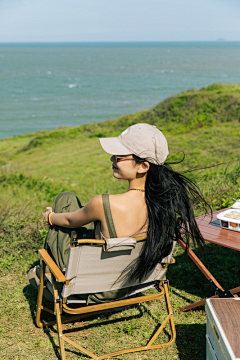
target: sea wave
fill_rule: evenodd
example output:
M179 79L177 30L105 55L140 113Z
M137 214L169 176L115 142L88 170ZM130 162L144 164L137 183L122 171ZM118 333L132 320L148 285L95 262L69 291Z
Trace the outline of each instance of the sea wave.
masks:
M77 84L68 84L69 89L70 88L74 88L77 87Z

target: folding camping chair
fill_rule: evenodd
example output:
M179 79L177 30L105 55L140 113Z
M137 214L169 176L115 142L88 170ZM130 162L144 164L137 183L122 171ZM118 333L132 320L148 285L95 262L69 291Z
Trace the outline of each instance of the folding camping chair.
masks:
M162 263L157 265L153 271L140 282L130 282L126 283L121 279L121 275L126 267L138 258L147 236L135 238L119 238L103 240L86 239L82 240L77 239L77 234L73 230L71 238L65 275L62 273L48 253L43 249L39 251L42 261L38 294L36 318L36 323L38 327L57 325L61 357L62 360L66 360L64 345L65 341L69 343L92 359L97 360L104 359L122 354L139 351L161 348L171 345L175 340L176 334L169 294L169 284L165 276L169 263L174 262L171 255L163 259ZM92 316L104 310L116 309L122 307L162 298L164 294L167 308L167 315L165 319L151 338L146 345L135 348L123 349L110 353L101 355L97 355L74 342L63 333L63 324L75 321L82 318ZM135 288L128 292L123 298L99 304L88 304L87 300L80 299L80 294L94 294L107 291L120 289L133 286ZM44 284L46 285L45 266L47 265L51 273L51 283L47 283L51 286L54 300L54 310L46 308L42 303ZM171 338L168 342L154 345L155 340L168 322L170 323ZM41 310L44 310L52 314L56 315L56 321L50 321L44 324L40 320ZM158 293L143 296L136 294L153 287L157 287ZM64 312L73 316L64 317L62 314ZM75 308L77 303L79 303L79 307ZM74 303L74 307L70 305Z

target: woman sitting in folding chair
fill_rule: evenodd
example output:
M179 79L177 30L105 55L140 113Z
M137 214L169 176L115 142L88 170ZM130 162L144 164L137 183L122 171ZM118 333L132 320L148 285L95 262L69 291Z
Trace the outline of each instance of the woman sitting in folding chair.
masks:
M169 254L179 233L179 220L186 230L186 241L188 246L190 232L193 242L201 245L204 241L195 221L191 198L196 201L208 206L196 185L183 175L172 170L169 163L165 162L168 155L168 146L165 136L154 126L140 123L129 127L118 138L101 138L100 142L104 150L112 155L110 159L112 163L113 175L116 179L121 179L129 181L129 188L126 193L114 195L99 195L93 198L83 207L75 194L68 192L59 194L54 201L53 207L49 207L44 216L50 227L44 247L63 272L66 266L70 239L69 235L72 229L77 229L78 237L90 237L89 231L82 226L95 221L95 229L90 236L98 239L134 236L147 233L147 240L144 248L137 262L132 265L126 275L127 278L140 280ZM104 293L94 295L91 300L101 302L124 296L124 294L115 291L109 291Z

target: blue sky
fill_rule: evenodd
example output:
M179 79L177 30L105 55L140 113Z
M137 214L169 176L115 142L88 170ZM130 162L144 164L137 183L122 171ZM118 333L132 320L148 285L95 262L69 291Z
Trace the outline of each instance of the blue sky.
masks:
M234 0L145 0L0 0L0 42L66 42L99 41L214 41L220 38L230 41L240 41L240 0Z

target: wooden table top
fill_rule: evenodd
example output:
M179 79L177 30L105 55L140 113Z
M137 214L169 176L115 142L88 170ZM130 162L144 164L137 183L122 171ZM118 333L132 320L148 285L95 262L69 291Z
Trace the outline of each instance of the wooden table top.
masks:
M225 211L227 209L223 209L213 213L213 217L211 221L211 216L212 215L208 215L197 217L196 220L203 237L205 241L211 242L216 244L236 250L240 251L240 232L235 231L226 229L223 229L210 224L210 222L216 220L218 220L217 219L216 215L221 212Z

